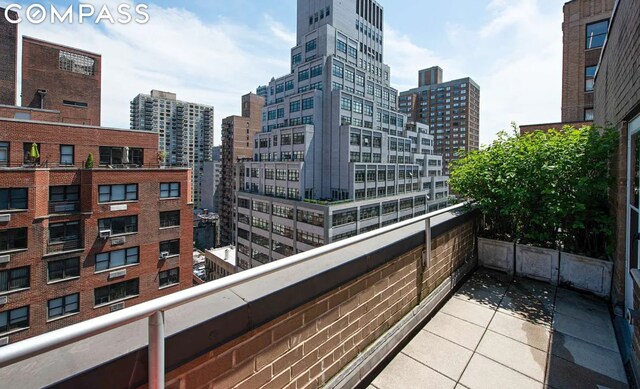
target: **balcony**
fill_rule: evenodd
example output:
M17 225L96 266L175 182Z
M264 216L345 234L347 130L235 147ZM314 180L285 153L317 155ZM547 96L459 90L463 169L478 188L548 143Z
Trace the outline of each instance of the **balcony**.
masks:
M283 387L295 382L294 387L350 387L371 385L377 389L406 387L419 378L418 388L428 382L454 388L457 381L472 388L481 383L494 387L594 387L598 385L625 387L626 381L613 336L609 313L604 302L553 286L478 269L475 240L480 218L477 211L465 211L457 205L308 251L293 256L33 338L0 348L0 372L22 387L63 387L122 388L143 386L181 388L217 387ZM499 385L503 377L509 378L508 385ZM39 366L37 374L33 374L33 366Z

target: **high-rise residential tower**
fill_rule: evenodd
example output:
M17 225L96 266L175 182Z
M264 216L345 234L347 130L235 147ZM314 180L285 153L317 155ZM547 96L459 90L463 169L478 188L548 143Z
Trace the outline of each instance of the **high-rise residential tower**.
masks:
M158 157L158 163L174 166L186 166L192 168L193 176L193 198L195 208L201 208L202 177L204 170L204 162L212 161L212 152L214 140L214 106L205 105L177 100L175 93L152 90L149 95L140 94L131 101L130 129L152 131L159 134L159 151L164 153L164 158Z
M241 111L242 116L231 116L222 120L222 155L221 184L222 190L220 208L221 232L221 244L226 245L233 243L234 222L236 206L234 192L238 189L235 165L240 161L251 159L253 155L253 138L261 129L262 108L264 107L265 99L257 94L250 93L242 96Z
M469 77L443 82L443 71L439 66L419 70L418 87L401 93L399 97L399 110L407 114L410 120L430 125L430 133L434 135L435 147L435 153L443 156L444 170L447 174L450 161L457 158L457 151L462 148L466 151L479 149L479 118L480 86Z
M262 130L253 141L253 162L244 163L243 187L237 194L237 253L239 267L254 266L422 214L447 202L447 178L442 176L441 156L433 155L433 140L426 125L408 123L406 115L397 110L397 91L389 85L390 69L384 62L383 37L383 8L373 0L297 0L297 44L291 51L291 73L270 81L262 119Z
M596 69L607 34L614 3L614 0L573 0L566 3L563 8L564 20L562 25L563 35L563 65L562 88L562 122L570 122L593 121L594 95L593 91Z

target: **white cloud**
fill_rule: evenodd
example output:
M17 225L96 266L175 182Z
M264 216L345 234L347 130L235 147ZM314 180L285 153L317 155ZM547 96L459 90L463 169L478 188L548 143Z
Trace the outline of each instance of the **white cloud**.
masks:
M139 93L148 93L153 88L177 93L179 99L215 106L215 143L220 145L220 124L223 117L240 114L240 97L267 82L273 76L287 73L289 65L289 47L284 44L294 36L281 24L269 17L265 17L265 24L249 26L222 19L206 24L194 13L178 8L167 8L151 5L149 9L150 21L144 25L135 24L121 25L102 24L98 26L90 23L61 26L48 24L32 25L22 22L18 28L21 34L102 54L102 125L129 128L129 101Z
M451 47L446 55L415 44L410 37L398 34L393 28L387 28L385 39L386 60L390 61L393 85L402 90L417 86L417 70L436 65L443 67L445 80L469 76L481 86L480 117L480 143L489 143L501 129L508 129L511 121L515 121L519 124L529 124L556 121L560 120L562 64L562 7L558 7L552 15L541 12L541 0L520 0L516 1L494 0L486 7L491 19L476 30L463 25L447 24L446 35Z

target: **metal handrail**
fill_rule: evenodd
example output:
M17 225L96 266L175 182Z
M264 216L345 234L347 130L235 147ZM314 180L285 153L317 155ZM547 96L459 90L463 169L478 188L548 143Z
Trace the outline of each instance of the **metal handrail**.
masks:
M149 318L149 388L164 388L164 312L169 310L225 290L243 283L265 276L343 248L423 221L426 226L431 226L430 218L465 207L469 203L462 203L423 215L336 242L251 269L214 281L141 303L125 309L91 319L47 333L5 346L0 349L0 369L29 358L143 319Z

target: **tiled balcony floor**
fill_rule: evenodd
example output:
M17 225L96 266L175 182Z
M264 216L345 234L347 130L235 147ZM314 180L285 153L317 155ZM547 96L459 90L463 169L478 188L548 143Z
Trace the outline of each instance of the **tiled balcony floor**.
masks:
M555 388L627 388L627 381L616 341L610 316L605 302L576 292L535 281L517 278L511 281L506 276L496 272L480 270L474 274L372 382L370 389L429 388Z

